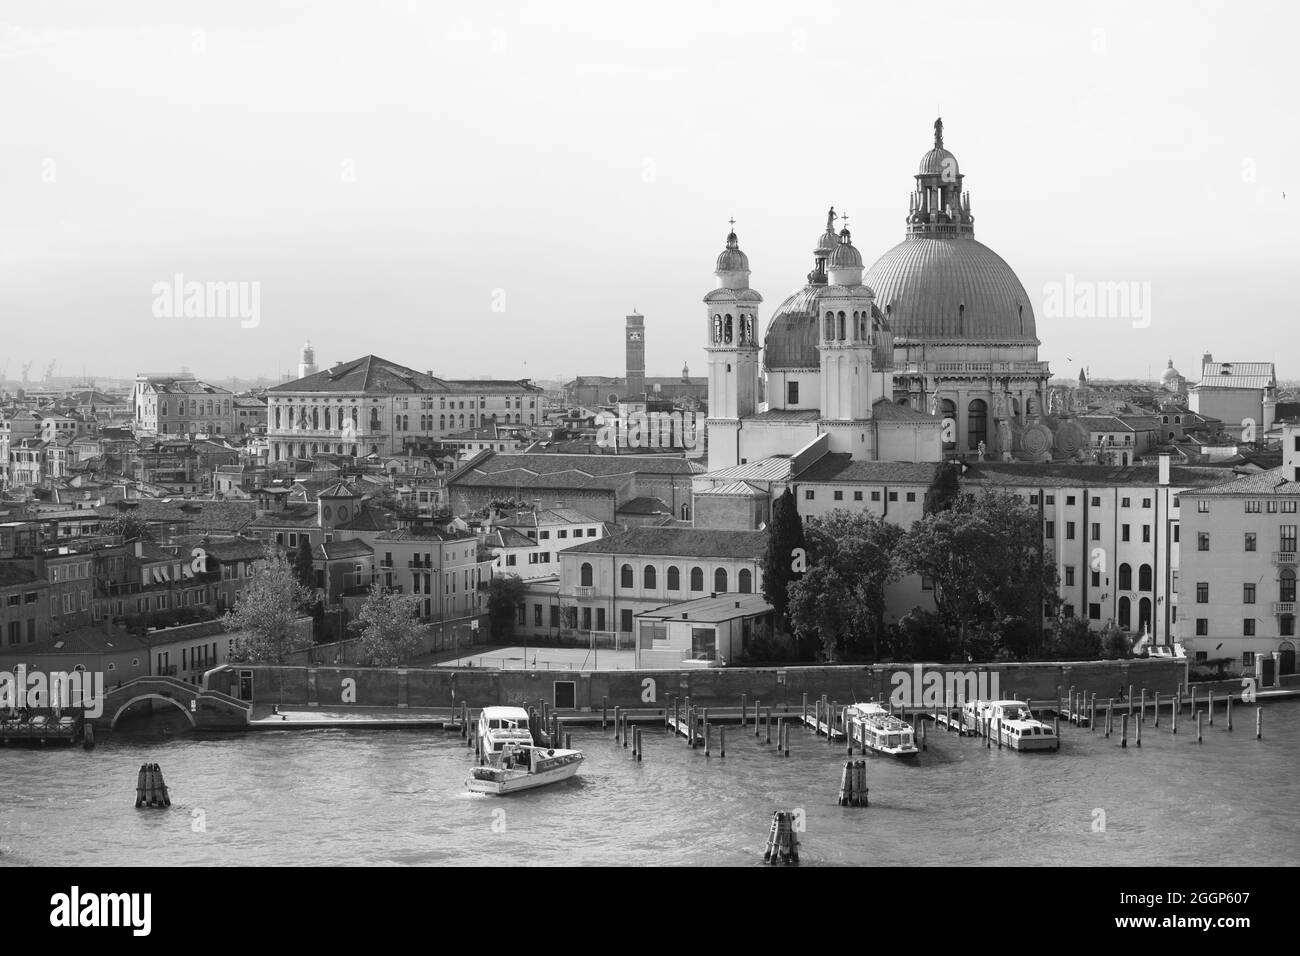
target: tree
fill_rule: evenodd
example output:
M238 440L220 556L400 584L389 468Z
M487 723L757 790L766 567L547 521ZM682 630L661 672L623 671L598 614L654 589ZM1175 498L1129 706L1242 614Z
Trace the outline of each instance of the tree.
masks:
M101 523L101 532L106 535L121 535L125 540L140 539L151 541L155 540L153 533L139 517L129 512L122 512Z
M264 564L252 576L240 594L235 607L222 619L227 631L242 632L231 642L230 659L237 662L283 663L286 654L296 647L292 626L301 615L300 607L309 602L310 596L297 580L284 554L272 545L264 548Z
M804 644L818 642L825 659L871 656L878 661L881 636L884 630L885 586L896 577L892 554L903 532L897 527L868 512L837 509L822 516L810 518L804 528L809 563L806 574L788 585L788 614L792 629Z
M309 536L304 534L300 536L293 563L297 580L309 592L314 594L316 586L313 562L313 555Z
M1132 640L1128 634L1114 623L1110 623L1101 631L1100 640L1103 656L1108 659L1124 659L1130 657L1132 652Z
M355 621L348 627L359 635L360 656L375 666L388 667L406 663L423 650L423 639L428 627L419 621L419 598L415 595L389 591L377 582L372 585Z
M917 606L910 610L899 619L894 629L892 651L896 658L905 660L945 662L951 657L952 632L941 615Z
M1102 648L1101 636L1090 627L1084 618L1058 618L1056 628L1049 648L1053 657L1062 660L1095 660L1100 657Z
M509 574L502 576L493 576L487 583L487 603L490 632L493 639L507 640L513 637L518 612L517 608L523 603L525 586L521 578L515 574Z
M947 622L958 630L960 658L971 657L970 630L992 626L1002 634L1000 622L1013 616L1028 621L1041 621L1044 607L1056 604L1056 569L1043 553L1042 530L1037 512L1013 494L987 492L980 496L960 496L946 510L926 515L901 539L896 554L900 570L928 577L933 583L935 603ZM1014 643L1026 640L1025 653L1030 653L1035 630L1014 630Z
M783 630L788 632L792 630L787 611L789 582L799 579L807 568L807 557L802 518L798 512L793 494L788 487L774 505L765 550L761 560L762 595L776 612L776 618Z

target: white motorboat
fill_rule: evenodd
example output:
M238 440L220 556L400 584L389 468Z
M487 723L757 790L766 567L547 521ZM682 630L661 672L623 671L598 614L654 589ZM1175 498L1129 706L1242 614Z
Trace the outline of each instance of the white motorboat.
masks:
M470 791L497 795L501 795L552 784L572 777L577 773L584 756L582 751L535 746L528 725L528 713L522 709L514 707L486 707L480 715L477 728L484 764L473 768L467 786Z
M962 709L963 726L975 730L980 736L987 735L995 742L1019 751L1048 750L1059 750L1059 740L1052 725L1047 724L1034 718L1027 703L1016 700L999 700L995 701L976 700L966 702Z
M915 741L914 728L907 721L893 715L880 704L873 702L852 704L845 709L845 721L851 738L865 748L887 755L905 757L913 756L920 753Z

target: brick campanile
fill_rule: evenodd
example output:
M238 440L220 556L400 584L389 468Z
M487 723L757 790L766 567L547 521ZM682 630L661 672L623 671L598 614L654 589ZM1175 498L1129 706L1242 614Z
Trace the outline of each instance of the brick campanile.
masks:
M645 396L645 367L644 316L635 312L626 316L626 384L624 401L639 401Z

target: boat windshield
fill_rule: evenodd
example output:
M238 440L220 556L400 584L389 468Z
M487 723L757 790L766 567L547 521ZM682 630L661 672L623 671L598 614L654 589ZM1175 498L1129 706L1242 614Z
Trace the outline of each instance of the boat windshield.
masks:
M1015 720L1032 720L1032 715L1027 707L1022 706L1020 707L1008 707L1003 709L1003 715L1004 719Z

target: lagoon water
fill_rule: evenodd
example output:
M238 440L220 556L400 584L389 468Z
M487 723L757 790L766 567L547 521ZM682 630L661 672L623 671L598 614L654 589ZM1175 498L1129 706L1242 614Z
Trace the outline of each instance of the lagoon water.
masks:
M440 731L320 730L197 735L158 720L103 735L96 750L0 748L0 865L450 865L473 864L759 865L773 809L803 808L802 865L1165 865L1300 864L1300 700L1265 705L1263 741L1254 740L1254 707L1236 707L1234 731L1225 729L1222 709L1198 746L1194 721L1183 715L1177 736L1147 723L1141 748L1090 731L1066 728L1060 753L1021 754L930 729L929 750L912 763L868 756L869 809L835 806L844 748L792 729L789 759L734 725L728 727L727 757L707 757L647 723L642 763L597 728L577 728L572 736L588 757L575 780L507 798L468 794L464 783L474 756L458 737ZM134 809L136 773L144 761L161 764L173 804L167 811Z

